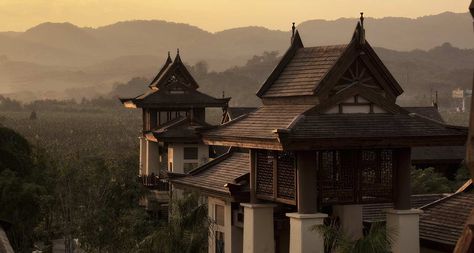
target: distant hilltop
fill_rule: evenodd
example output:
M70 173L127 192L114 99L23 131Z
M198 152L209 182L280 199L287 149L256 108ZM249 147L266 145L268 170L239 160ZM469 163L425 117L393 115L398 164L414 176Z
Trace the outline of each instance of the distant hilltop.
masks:
M70 23L42 23L23 32L0 32L0 94L22 92L38 92L61 93L67 89L86 89L95 93L106 93L114 82L125 82L134 77L151 78L161 65L167 52L180 48L184 62L192 65L200 61L205 61L211 71L221 71L237 66L244 66L253 56L273 51L283 52L288 48L290 40L290 22L287 31L272 30L262 27L240 27L212 33L191 25L157 20L137 20L121 22L96 28L82 28ZM456 13L447 12L436 15L426 16L415 19L390 17L376 19L367 17L365 22L367 38L402 84L407 82L413 85L428 82L424 85L441 86L446 84L436 84L442 80L451 80L452 85L464 86L466 69L472 67L471 60L474 44L472 33L472 21L469 13ZM347 43L358 20L345 18L334 20L309 20L296 25L305 45L310 46ZM422 71L427 78L418 78L422 74L415 71ZM217 88L220 93L224 88ZM256 80L266 78L259 76Z

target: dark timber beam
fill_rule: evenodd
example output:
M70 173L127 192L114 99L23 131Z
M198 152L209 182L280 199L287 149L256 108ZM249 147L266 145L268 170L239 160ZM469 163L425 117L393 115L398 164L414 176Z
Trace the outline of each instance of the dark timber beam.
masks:
M256 150L254 149L249 149L250 157L249 163L250 169L250 203L257 203L256 190Z
M411 209L411 203L410 199L411 193L411 182L410 178L411 170L411 148L405 148L397 150L398 166L396 173L394 188L395 197L394 206L396 210L407 210Z
M298 151L296 153L297 163L296 161L297 173L297 178L296 182L297 192L297 201L298 213L303 214L313 214L318 212L317 207L317 181L316 183L317 175L317 157L315 151Z

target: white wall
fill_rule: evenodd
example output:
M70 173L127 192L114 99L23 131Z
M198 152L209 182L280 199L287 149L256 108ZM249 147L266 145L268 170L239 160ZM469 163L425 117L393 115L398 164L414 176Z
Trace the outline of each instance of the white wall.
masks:
M177 173L184 173L184 163L197 163L199 167L209 161L209 149L207 145L201 144L191 144L173 143L168 144L168 170L172 172ZM198 159L194 160L184 160L184 147L198 147ZM170 163L172 163L172 169L170 170Z
M224 249L226 253L242 253L242 242L243 234L242 229L237 228L232 226L232 212L231 203L218 198L208 197L208 213L211 220L214 221L215 219L215 205L220 205L224 207L224 227L216 224L211 225L212 231L209 237L209 242L208 253L215 253L215 240L214 236L216 231L223 232L224 234Z
M158 143L152 141L146 140L146 156L145 160L146 160L145 170L145 174L150 175L155 172L155 175L158 175L160 169L159 167L160 163L159 156L159 152Z

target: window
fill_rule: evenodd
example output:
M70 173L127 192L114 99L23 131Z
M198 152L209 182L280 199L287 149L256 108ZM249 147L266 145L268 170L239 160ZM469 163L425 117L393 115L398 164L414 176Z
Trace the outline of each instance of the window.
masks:
M183 150L184 155L184 159L187 160L197 160L198 158L198 148L196 147L184 147L184 152Z
M218 253L224 253L224 233L219 231L216 231L215 234L215 252Z
M225 224L224 217L224 206L216 204L215 207L215 216L216 224L222 226L226 225Z
M196 163L184 163L183 166L184 173L187 173L192 170L196 168L197 168L198 164Z

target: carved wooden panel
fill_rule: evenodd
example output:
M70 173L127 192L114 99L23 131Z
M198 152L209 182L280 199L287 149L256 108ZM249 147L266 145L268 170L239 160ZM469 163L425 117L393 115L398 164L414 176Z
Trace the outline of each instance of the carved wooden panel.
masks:
M354 85L360 85L376 90L374 91L383 92L383 88L378 84L376 80L370 72L366 65L358 58L349 68L346 72L333 88L330 94L334 94L344 89L350 87Z
M392 150L346 150L342 151L319 151L318 174L318 178L317 182L319 191L318 196L319 201L324 204L347 204L362 203L385 202L391 201L393 196L393 179L394 163Z
M256 159L257 163L256 168L256 193L266 195L273 196L273 173L274 153L273 151L265 150L258 150L256 154Z
M282 198L291 200L295 200L295 195L296 190L295 185L295 155L291 152L278 152L277 157L277 198Z

